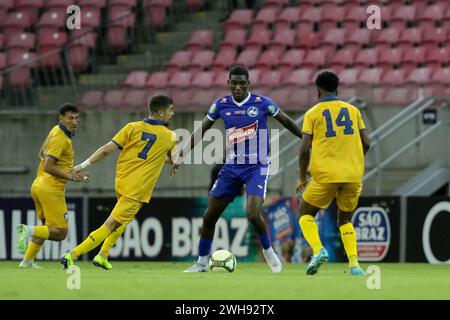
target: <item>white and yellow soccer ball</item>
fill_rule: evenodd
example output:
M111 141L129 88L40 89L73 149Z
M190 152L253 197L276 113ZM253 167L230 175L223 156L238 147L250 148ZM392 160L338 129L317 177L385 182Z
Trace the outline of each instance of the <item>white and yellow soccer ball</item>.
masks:
M236 262L236 258L230 251L226 250L217 250L210 256L208 265L210 270L213 271L226 271L232 273L235 269L237 264Z

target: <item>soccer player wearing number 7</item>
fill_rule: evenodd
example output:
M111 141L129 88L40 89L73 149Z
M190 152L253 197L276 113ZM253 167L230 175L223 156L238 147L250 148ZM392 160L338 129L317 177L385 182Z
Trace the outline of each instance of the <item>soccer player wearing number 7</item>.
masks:
M65 199L65 186L67 181L78 182L89 182L89 174L84 172L75 174L69 171L73 165L74 152L72 144L72 139L76 132L79 120L79 109L74 105L65 102L59 110L59 123L51 129L39 152L40 163L37 171L37 175L31 187L31 193L36 209L36 214L43 224L39 226L31 226L19 224L16 229L18 240L17 244L19 253L25 253L23 260L19 263L19 268L26 268L41 269L34 261L45 240L62 241L66 238L68 226L67 215L67 207ZM27 245L27 241L31 236L31 241Z
M115 188L117 196L117 202L110 215L102 226L89 234L85 241L71 251L62 256L61 263L65 269L70 267L77 258L95 248L104 242L100 254L94 258L94 264L110 270L111 266L107 259L109 249L117 240L123 232L126 226L135 216L143 205L149 202L154 188L165 163L172 164L172 155L176 155L176 134L166 126L174 114L172 99L163 95L157 95L150 98L149 107L150 117L140 121L128 123L115 135L111 141L100 148L95 152L84 162L73 168L73 172L79 172L91 165L103 159L117 149L121 150L116 165L116 171Z
M333 72L324 71L317 75L315 82L318 92L318 103L305 113L302 131L303 137L299 153L300 179L297 183L296 192L303 192L299 209L300 213L300 226L305 238L313 250L314 254L305 272L309 275L316 274L322 264L328 260L328 254L321 242L314 217L319 208L327 208L336 196L338 210L337 221L345 251L349 260L349 266L352 275L365 275L358 263L356 236L351 220L352 215L357 205L362 188L362 179L364 172L364 156L370 145L364 122L360 112L356 107L337 98L339 79ZM307 184L307 169L310 162L311 181Z

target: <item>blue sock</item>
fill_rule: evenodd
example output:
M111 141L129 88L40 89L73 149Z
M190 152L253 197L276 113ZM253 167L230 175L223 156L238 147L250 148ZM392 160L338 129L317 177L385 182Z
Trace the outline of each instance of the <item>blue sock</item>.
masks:
M271 245L270 240L267 233L266 233L262 235L258 235L257 237L260 242L262 246L265 250L270 248Z
M212 240L207 239L203 239L201 238L199 242L198 250L199 252L199 256L209 256L212 244Z

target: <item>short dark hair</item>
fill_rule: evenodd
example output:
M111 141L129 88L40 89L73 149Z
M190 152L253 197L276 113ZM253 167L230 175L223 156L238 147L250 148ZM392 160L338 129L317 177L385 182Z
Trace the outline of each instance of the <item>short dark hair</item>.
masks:
M321 89L327 92L334 92L338 89L339 83L339 79L336 74L330 71L321 71L317 76L315 82L316 86Z
M231 68L229 72L229 79L230 79L232 75L239 75L246 76L248 80L249 78L249 74L248 70L244 67L240 66L235 66Z
M173 104L173 100L169 97L165 95L155 95L150 98L148 107L150 113L157 113L158 111L167 109L169 106Z
M59 111L59 115L63 116L67 113L70 112L75 113L79 113L79 109L74 105L70 103L65 103L60 107Z

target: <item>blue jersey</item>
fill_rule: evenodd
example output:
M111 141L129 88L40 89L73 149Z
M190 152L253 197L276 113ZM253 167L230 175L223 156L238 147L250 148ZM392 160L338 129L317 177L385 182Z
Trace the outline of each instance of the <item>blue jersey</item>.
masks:
M270 146L270 139L267 124L267 116L276 116L279 111L279 107L269 98L264 96L248 93L248 97L239 103L235 101L231 95L223 97L214 101L207 114L208 119L214 121L220 118L224 121L227 139L226 144L226 164L265 164L269 163Z

